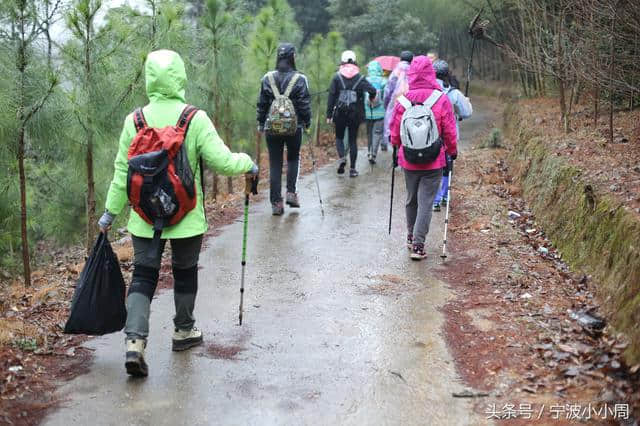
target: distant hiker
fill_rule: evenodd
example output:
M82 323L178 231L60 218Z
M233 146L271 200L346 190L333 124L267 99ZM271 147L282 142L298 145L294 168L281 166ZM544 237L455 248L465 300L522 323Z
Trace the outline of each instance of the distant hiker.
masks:
M400 56L401 60L392 72L384 91L384 106L386 110L384 121L384 135L385 139L390 140L391 133L390 130L390 124L397 98L408 91L408 82L406 74L413 59L413 53L409 51L403 51Z
M257 105L258 130L266 132L266 140L269 153L270 171L270 199L272 206L272 214L277 216L284 214L284 207L281 190L284 146L287 150L286 204L294 208L300 208L296 187L299 173L300 152L302 140L302 128L306 129L310 126L312 114L311 109L311 99L306 76L296 70L296 60L295 47L289 43L283 43L278 47L277 56L276 70L267 73L261 80L261 88Z
M343 139L345 135L345 130L348 129L350 157L350 177L357 177L356 163L358 150L357 143L358 130L365 117L364 104L364 92L368 93L371 102L375 102L377 90L360 74L356 59L356 53L348 50L342 53L341 66L331 82L329 90L327 112L327 123L333 122L335 126L337 151L340 158L337 174L345 174L346 157Z
M194 308L198 284L198 261L204 234L208 227L204 214L202 184L200 176L201 160L218 173L229 176L250 173L257 179L258 168L248 155L231 153L219 136L205 112L185 104L186 73L183 61L177 53L168 50L150 52L145 63L146 90L150 103L126 117L119 141L119 149L115 161L114 176L107 195L106 210L98 222L102 232L108 232L114 219L129 203L133 206L127 227L132 236L134 255L134 271L126 302L127 318L124 331L126 335L126 369L128 374L135 376L148 376L148 369L144 356L149 329L150 304L157 286L162 255L167 239L171 242L175 305L174 330L171 348L175 351L185 350L203 342L202 332L195 327Z
M378 150L381 145L385 147L384 134L384 124L385 108L383 102L383 95L387 80L383 75L383 69L379 62L373 61L368 64L368 72L367 81L376 89L377 93L374 101L370 103L369 94L365 92L365 97L364 102L368 140L368 159L371 164L375 164Z
M436 60L433 65L438 83L444 92L448 97L453 107L456 118L456 124L457 138L459 141L459 121L472 117L473 109L469 99L459 90L459 84L456 78L450 74L448 63L443 60ZM453 166L453 162L449 156L447 156L447 165L443 171L443 176L441 188L434 201L433 208L434 211L440 211L442 206L446 206L447 202L447 191L449 183L448 180L449 172Z
M414 58L408 71L409 91L398 99L394 109L390 127L392 145L399 148L397 162L404 169L407 194L406 210L408 235L407 244L411 251L411 259L420 260L426 257L424 245L429 229L432 213L432 204L441 183L442 170L446 165L445 152L455 159L457 155L456 127L453 109L449 100L438 85L431 61L425 55ZM433 118L436 126L432 128Z

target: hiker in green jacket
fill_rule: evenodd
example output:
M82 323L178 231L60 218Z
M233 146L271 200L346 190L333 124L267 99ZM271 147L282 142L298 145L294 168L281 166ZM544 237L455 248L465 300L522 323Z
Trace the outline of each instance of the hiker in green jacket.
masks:
M202 183L200 179L200 159L219 174L229 176L249 173L257 180L258 168L247 154L231 153L219 136L211 121L204 111L199 111L191 118L184 141L184 147L190 168L195 179L196 205L176 224L162 228L161 238L157 247L153 245L154 227L132 209L128 223L128 229L132 236L134 252L134 271L126 302L127 319L124 331L126 335L126 373L136 376L148 376L148 369L144 356L149 327L150 304L157 286L162 253L167 240L171 241L175 305L176 311L174 319L175 329L172 342L174 351L186 350L203 342L202 332L196 328L193 313L197 290L198 272L198 261L204 234L208 227L204 213ZM158 129L176 125L186 107L185 98L186 73L183 61L177 53L169 50L160 50L149 53L145 66L147 95L150 102L142 110L144 120L149 128ZM125 119L119 142L119 149L115 161L115 171L107 196L105 212L99 221L101 232L108 232L114 219L128 205L128 151L137 132L133 113Z

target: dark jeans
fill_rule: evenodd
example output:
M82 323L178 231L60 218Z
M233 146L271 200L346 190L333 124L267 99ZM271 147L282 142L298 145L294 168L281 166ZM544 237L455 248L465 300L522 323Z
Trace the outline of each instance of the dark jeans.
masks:
M344 143L345 129L349 129L348 130L350 157L350 168L355 169L356 166L358 150L357 143L358 130L361 123L358 119L336 116L334 119L336 135L336 146L340 159L345 159L345 150Z
M295 193L299 172L300 152L302 140L302 129L299 128L294 136L275 136L267 135L266 140L269 153L270 171L270 200L272 204L282 201L281 186L284 148L286 145L287 151L287 192Z
M127 308L127 318L124 331L128 338L147 338L149 331L149 323L150 305L157 285L162 254L167 240L161 240L159 250L152 256L147 255L152 248L152 239L132 236L134 252L134 271L126 302ZM174 281L174 299L176 312L173 323L178 330L190 330L195 322L193 313L197 291L197 265L202 244L202 235L187 238L170 240L172 251L172 265Z

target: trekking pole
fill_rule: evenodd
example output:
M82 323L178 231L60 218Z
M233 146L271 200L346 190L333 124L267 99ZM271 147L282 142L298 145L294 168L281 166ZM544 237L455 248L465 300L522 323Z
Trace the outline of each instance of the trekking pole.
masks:
M313 140L309 140L309 149L312 161L312 168L314 175L318 194L321 211L322 216L324 217L324 211L323 204L321 196L318 173L317 175L316 162L313 147ZM319 139L319 132L320 116L318 113L316 120L315 138L316 144Z
M241 270L240 302L239 309L239 325L242 326L243 314L243 308L244 288L245 280L246 258L248 227L249 197L251 193L257 196L257 190L258 178L253 176L245 176L245 192L244 211L243 232Z
M446 211L444 228L443 247L443 252L441 256L442 260L447 258L446 246L447 244L447 235L449 219L449 213L451 202L451 183L453 166L452 168L451 166L448 174L447 195L447 204Z
M391 233L392 216L393 206L394 187L395 179L395 170L396 166L395 162L397 157L397 147L394 146L393 150L392 165L392 172L391 187L390 200L389 221L388 230L389 236Z

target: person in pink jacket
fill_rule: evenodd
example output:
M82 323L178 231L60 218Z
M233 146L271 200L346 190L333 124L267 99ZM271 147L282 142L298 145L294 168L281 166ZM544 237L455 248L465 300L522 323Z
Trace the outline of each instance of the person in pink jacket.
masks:
M407 241L408 246L411 251L411 259L420 260L426 257L424 245L429 229L432 213L432 205L441 183L442 170L446 165L445 152L453 158L457 159L457 135L455 118L449 98L445 95L439 97L432 109L442 142L442 147L438 156L434 161L424 164L414 164L407 161L404 155L400 136L402 119L405 109L400 102L396 102L390 124L391 140L392 145L398 149L396 162L404 169L407 194L406 209L408 234ZM434 91L441 91L430 59L426 56L419 56L414 58L408 71L409 91L404 96L414 104L425 103Z

